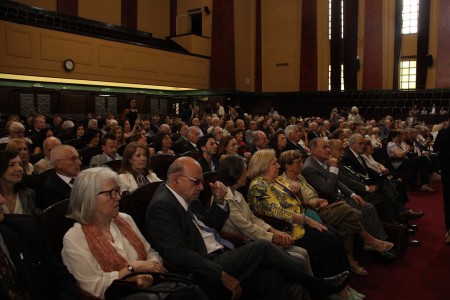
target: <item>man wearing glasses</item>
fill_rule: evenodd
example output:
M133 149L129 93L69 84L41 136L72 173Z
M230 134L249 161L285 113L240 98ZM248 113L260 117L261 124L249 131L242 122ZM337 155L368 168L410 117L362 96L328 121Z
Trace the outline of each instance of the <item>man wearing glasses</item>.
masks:
M75 178L80 173L81 167L81 163L79 155L76 149L72 146L62 144L64 145L59 145L53 148L51 152L51 160L56 172L50 175L50 176L44 183L40 194L43 197L38 197L38 201L37 206L42 209L44 209L62 200L69 199Z
M244 290L252 294L259 295L261 299L299 299L302 293L301 284L305 286L311 293L322 296L329 294L337 290L347 280L348 272L326 279L315 278L306 274L304 264L299 260L291 256L271 242L259 240L235 249L229 241L222 239L218 233L229 215L228 203L223 199L227 190L224 184L217 181L210 185L213 199L209 213L197 199L203 188L202 170L198 162L189 157L180 157L169 167L167 183L159 185L146 211L146 220L147 237L152 245L168 263L191 273L202 290L209 296L232 295L231 299L238 299Z

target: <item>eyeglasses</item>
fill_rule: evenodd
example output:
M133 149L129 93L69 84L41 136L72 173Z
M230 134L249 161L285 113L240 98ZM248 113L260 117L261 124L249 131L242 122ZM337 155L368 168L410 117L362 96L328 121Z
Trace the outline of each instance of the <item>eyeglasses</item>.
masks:
M198 185L202 184L203 186L204 180L203 178L194 178L188 177L184 175L180 174L180 176L184 177L190 180L195 184L193 185Z
M71 162L75 162L81 159L80 158L79 156L70 156L72 157L68 157L60 159L58 160L70 160Z
M97 195L109 193L109 195L111 199L115 199L117 195L120 195L121 190L120 186L117 186L117 187L110 190L98 192Z

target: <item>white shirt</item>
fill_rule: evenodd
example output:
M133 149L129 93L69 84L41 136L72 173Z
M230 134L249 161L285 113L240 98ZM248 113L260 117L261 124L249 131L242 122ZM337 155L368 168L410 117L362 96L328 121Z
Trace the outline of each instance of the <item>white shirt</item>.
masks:
M63 262L78 281L82 289L98 297L103 298L106 290L116 278L117 280L119 271L108 272L104 272L91 252L89 248L83 231L79 223L75 223L73 227L65 234L63 241L63 249L61 253ZM136 251L129 241L123 236L116 224L112 221L110 225L110 229L114 242L110 242L122 257L123 256L128 262L132 262L138 260L138 255ZM162 260L158 253L154 250L142 235L134 222L130 216L123 213L118 213L134 230L144 245L147 255L147 260L159 262L162 266Z

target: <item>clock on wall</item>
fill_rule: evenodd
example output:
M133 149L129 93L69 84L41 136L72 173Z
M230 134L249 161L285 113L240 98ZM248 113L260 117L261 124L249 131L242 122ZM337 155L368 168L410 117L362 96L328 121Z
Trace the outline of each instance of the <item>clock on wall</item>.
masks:
M70 59L66 59L64 62L64 69L67 71L72 71L74 69L75 65L74 61Z

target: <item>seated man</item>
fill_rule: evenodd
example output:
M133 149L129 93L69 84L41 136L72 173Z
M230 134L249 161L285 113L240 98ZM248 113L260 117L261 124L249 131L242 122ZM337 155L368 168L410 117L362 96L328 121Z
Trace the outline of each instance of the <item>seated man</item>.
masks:
M0 194L0 299L69 299L80 299L79 290L76 284L74 277L67 271L66 267L59 263L52 255L41 232L38 224L33 216L15 215L4 215L3 210L1 208L6 202L4 197Z
M62 200L69 198L75 178L79 173L81 169L81 161L78 153L76 149L69 145L57 145L51 152L51 160L56 172L49 177L44 183L38 197L41 201L36 202L37 207L44 209Z
M45 157L40 160L34 164L34 172L38 174L42 173L43 172L54 168L51 162L51 152L54 147L61 144L61 142L58 138L51 136L47 138L46 138L43 143L43 148L45 156Z
M103 136L101 143L103 152L104 153L93 156L90 161L90 167L96 167L101 165L109 161L116 160L122 160L121 156L117 153L118 143L115 135L110 133L108 133Z
M340 289L347 279L348 271L330 278L318 279L306 274L305 267L301 262L270 242L262 240L250 243L233 250L234 246L228 241L221 239L217 232L223 225L229 214L229 206L224 200L226 188L221 182L210 184L214 198L209 214L197 199L203 187L202 182L202 170L199 164L193 159L189 157L180 157L169 168L166 183L160 185L146 211L146 218L147 238L164 260L193 274L193 278L207 295L226 293L225 288L232 293L233 299L239 298L242 292L241 285L245 291L259 295L260 299L299 299L301 295L301 288L299 284L303 284L313 295L327 295ZM290 283L290 292L285 283Z
M202 153L201 157L197 160L202 168L203 172L218 171L219 166L219 162L216 157L218 147L212 134L206 134L200 139L197 145L200 149Z

